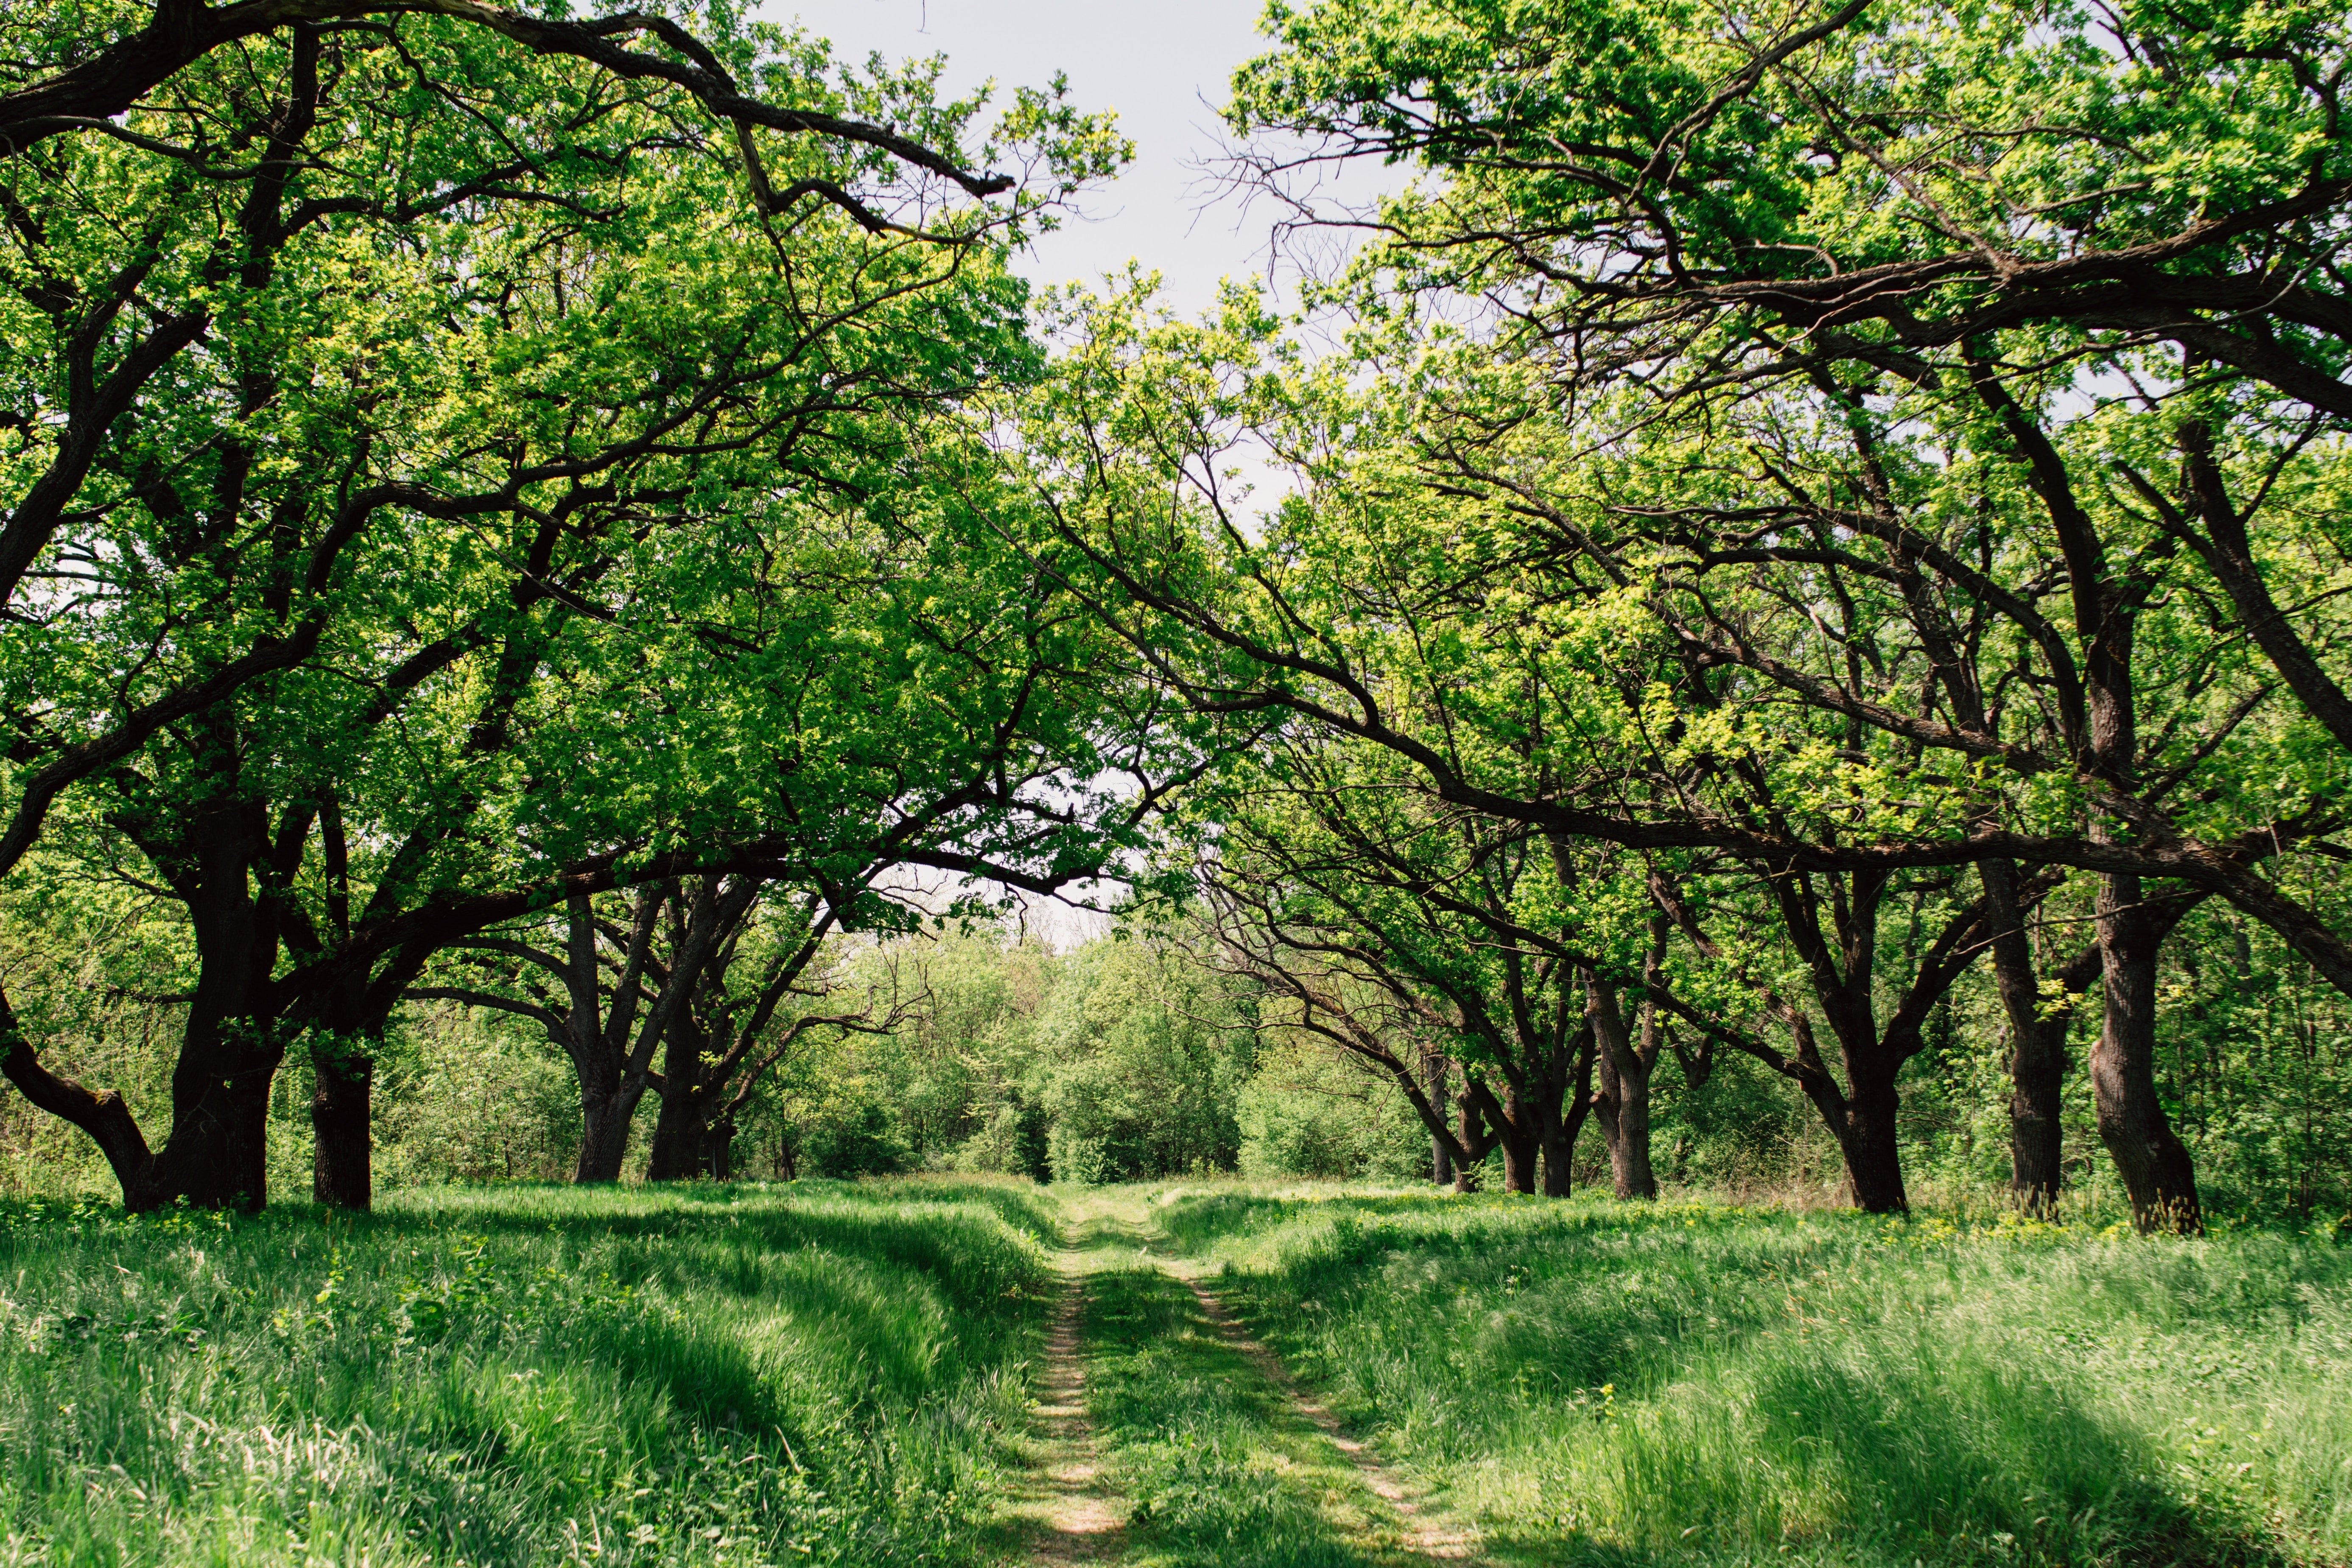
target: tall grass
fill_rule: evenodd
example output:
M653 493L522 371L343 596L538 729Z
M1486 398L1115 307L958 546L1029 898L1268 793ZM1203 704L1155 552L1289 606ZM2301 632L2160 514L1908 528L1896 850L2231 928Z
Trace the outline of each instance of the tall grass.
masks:
M336 1216L285 1207L251 1220L185 1213L130 1219L91 1206L0 1208L0 1562L58 1563L730 1563L954 1564L985 1557L992 1472L1024 1409L1020 1373L1053 1286L1037 1241L1052 1215L1012 1187L906 1184L625 1191L512 1189L404 1194L372 1216Z
M1762 1213L1700 1203L1644 1207L1492 1197L1286 1197L1178 1191L1158 1205L1167 1233L1213 1266L1255 1328L1387 1449L1446 1486L1507 1559L1734 1561L1791 1556L1854 1563L2352 1563L2352 1247L2274 1233L2156 1241L2084 1227Z

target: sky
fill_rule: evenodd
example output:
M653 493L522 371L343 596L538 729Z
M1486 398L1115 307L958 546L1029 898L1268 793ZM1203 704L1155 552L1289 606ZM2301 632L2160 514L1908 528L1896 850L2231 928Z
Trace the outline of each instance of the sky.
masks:
M1220 146L1218 114L1233 68L1265 47L1255 26L1264 0L1184 0L1181 5L1108 0L769 0L762 14L778 22L793 18L834 42L836 57L861 61L872 50L892 58L945 54L947 89L960 91L993 78L1002 105L1017 85L1045 86L1057 69L1067 73L1073 101L1084 110L1115 109L1123 132L1136 143L1136 160L1116 182L1084 197L1082 215L1040 242L1020 268L1036 282L1095 281L1136 258L1164 274L1165 302L1188 315L1212 304L1220 278L1265 272L1267 213L1217 200L1195 163L1215 157Z

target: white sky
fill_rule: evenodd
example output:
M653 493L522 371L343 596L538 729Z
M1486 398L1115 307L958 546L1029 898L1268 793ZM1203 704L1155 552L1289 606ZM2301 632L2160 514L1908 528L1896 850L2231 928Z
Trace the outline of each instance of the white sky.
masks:
M1264 0L1189 0L1176 5L1097 0L767 0L763 14L779 22L796 16L811 31L832 39L836 58L862 61L871 50L894 59L945 54L945 87L960 91L993 78L1000 107L1018 85L1045 86L1057 69L1067 73L1073 101L1083 110L1114 109L1138 155L1125 175L1085 199L1084 215L1043 240L1021 269L1037 282L1095 281L1135 258L1164 273L1167 303L1188 315L1211 304L1222 276L1264 273L1268 211L1246 212L1230 199L1202 209L1213 195L1193 163L1213 156L1219 148L1217 114L1233 68L1265 47L1255 26Z

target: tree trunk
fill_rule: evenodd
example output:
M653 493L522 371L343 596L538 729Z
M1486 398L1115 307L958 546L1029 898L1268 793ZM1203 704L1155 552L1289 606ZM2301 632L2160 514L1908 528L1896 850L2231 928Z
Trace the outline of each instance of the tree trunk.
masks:
M1543 1148L1543 1140L1531 1107L1515 1084L1507 1084L1499 1106L1490 1095L1486 1118L1494 1128L1496 1142L1503 1145L1503 1192L1536 1192L1536 1156Z
M366 965L341 973L330 981L318 1017L322 1026L313 1040L314 1095L310 1109L314 1136L313 1197L320 1204L361 1210L373 1206L373 1142L372 1105L373 1069L397 999L422 970L432 950L409 947L395 952L381 973L372 977Z
M1543 1152L1543 1189L1547 1196L1568 1197L1572 1188L1574 1150L1581 1129L1592 1109L1593 1098L1591 1091L1596 1047L1589 1030L1584 1034L1562 1101L1561 1113L1556 1120Z
M257 1210L267 1203L267 1130L269 1087L284 1055L282 1021L265 998L279 949L274 906L253 893L253 881L268 848L267 825L251 806L205 813L189 830L193 851L180 868L199 960L198 978L173 1079L173 1127L149 1172L148 1189L132 1206L157 1206L182 1198L197 1206Z
M1465 1149L1475 1150L1479 1145L1482 1129L1477 1110L1466 1091L1456 1101L1457 1140ZM1464 1160L1455 1166L1454 1189L1457 1194L1473 1194L1482 1189L1483 1161Z
M613 1183L620 1179L635 1112L644 1092L644 1083L623 1082L602 1093L583 1093L583 1131L573 1182L582 1184Z
M648 1158L646 1180L657 1182L696 1179L705 1173L709 1097L702 1081L705 1038L680 1005L667 1033L665 1062L659 1110Z
M143 1194L126 1195L126 1205L135 1210L161 1207L183 1197L194 1206L257 1212L267 1204L267 1130L268 1096L276 1061L240 1061L226 1071L198 1078L184 1062L174 1080L175 1112L172 1133L155 1159Z
M1611 1162L1613 1194L1622 1200L1648 1200L1656 1197L1657 1188L1651 1159L1648 1074L1628 1072L1605 1051L1598 1059L1601 1085L1597 1109Z
M1504 1158L1504 1184L1507 1192L1532 1194L1537 1190L1538 1157L1538 1142L1534 1136L1512 1129L1505 1131L1500 1142Z
M1601 1122L1611 1158L1614 1194L1620 1200L1650 1200L1658 1193L1651 1158L1651 1082L1654 1058L1647 1061L1633 1046L1615 987L1589 968L1584 975L1587 996L1587 1018L1593 1033L1601 1085Z
M2157 969L2159 941L2143 902L2139 878L2118 874L2102 879L2096 905L2097 932L2102 954L2103 1027L2090 1061L2097 1127L2127 1191L2137 1226L2143 1233L2167 1229L2192 1235L2202 1226L2190 1155L2168 1124L2155 1082Z
M182 1199L200 1207L258 1211L268 1199L267 1131L269 1088L283 1054L278 1019L255 1008L256 979L265 980L277 949L238 883L237 898L191 900L197 917L200 977L172 1080L173 1123L163 1146L146 1158L144 1139L119 1092L91 1090L49 1073L24 1037L12 1011L0 1020L0 1068L37 1104L80 1127L99 1142L121 1184L126 1210L151 1211Z
M0 1070L37 1108L70 1122L93 1139L105 1155L122 1191L126 1208L139 1210L152 1164L152 1153L121 1093L113 1090L99 1091L50 1072L26 1038L4 991L0 991Z
M2012 1047L2010 1128L2012 1160L2012 1201L2027 1214L2047 1214L2055 1204L2063 1179L2063 1083L2067 1066L2065 1042L2074 1012L2071 995L2061 1011L2044 1017L2038 974L2023 925L2013 863L1990 859L1978 867L1994 921L1990 952L1994 979L2011 1030Z
M2065 1042L2074 1011L2070 999L2062 1014L2037 1021L2032 1032L2019 1036L2012 1068L2011 1111L2013 1201L2027 1213L2047 1213L2054 1206L2063 1181L2063 1100L2064 1078L2068 1064Z
M372 1089L373 1061L369 1040L326 1036L312 1052L315 1089L310 1110L314 1134L313 1199L320 1204L363 1211L372 1207Z
M1907 1213L1907 1200L1902 1173L1897 1130L1898 1098L1891 1074L1882 1079L1874 1077L1854 1081L1839 1131L1854 1204L1866 1213Z

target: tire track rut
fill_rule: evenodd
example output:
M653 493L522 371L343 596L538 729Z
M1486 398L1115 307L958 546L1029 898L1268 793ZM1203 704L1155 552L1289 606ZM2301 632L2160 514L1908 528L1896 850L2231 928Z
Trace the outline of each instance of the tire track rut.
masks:
M1294 1414L1313 1426L1349 1461L1366 1488L1388 1504L1400 1520L1405 1550L1430 1561L1472 1562L1477 1557L1474 1534L1428 1517L1415 1494L1363 1442L1348 1436L1336 1415L1297 1384L1278 1356L1250 1334L1213 1292L1193 1279L1168 1270L1189 1289L1201 1309L1230 1347L1244 1357L1276 1388Z
M1084 1279L1076 1272L1074 1258L1065 1254L1060 1269L1070 1278L1045 1344L1045 1360L1033 1411L1044 1446L1041 1467L1042 1533L1034 1544L1031 1561L1046 1565L1105 1563L1115 1559L1123 1549L1129 1506L1105 1484L1097 1447L1087 1415L1083 1321L1086 1300Z

